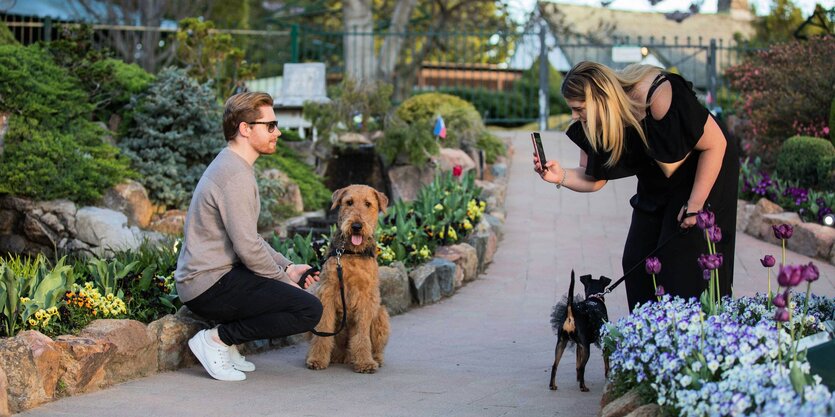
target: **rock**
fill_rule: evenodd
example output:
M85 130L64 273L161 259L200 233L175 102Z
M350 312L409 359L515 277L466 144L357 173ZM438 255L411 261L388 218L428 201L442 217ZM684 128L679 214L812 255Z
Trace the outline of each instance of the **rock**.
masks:
M134 250L138 248L141 242L137 240L132 232L127 226L127 217L122 213L113 210L94 207L83 207L77 211L76 222L78 233L77 238L95 247L94 251L100 256L107 254L113 251L128 250Z
M190 353L187 343L190 338L200 330L208 327L205 322L182 315L175 315L169 314L149 324L147 328L148 337L158 342L157 353L158 371L168 371L196 364L196 358Z
M77 233L76 222L77 208L76 204L69 200L63 199L56 200L51 200L38 203L38 207L46 213L55 215L70 236L75 236ZM54 230L62 232L59 228L53 227ZM47 219L45 223L49 224L51 228L52 226Z
M10 195L0 196L0 208L14 210L18 212L26 212L31 211L34 205L32 201L27 199Z
M449 148L441 148L438 156L437 157L437 163L441 171L444 172L452 171L455 166L462 166L462 173L465 173L476 168L476 162L467 153L459 149Z
M780 213L763 215L759 218L758 227L759 232L758 237L765 241L773 244L780 245L781 243L774 235L772 227L773 225L788 224L796 228L802 221L797 213L791 212L782 212ZM749 224L749 231L755 225L753 224ZM791 242L792 238L788 240Z
M0 367L0 417L6 417L11 416L11 412L9 404L9 398L8 394L9 386L8 379L6 374L2 367Z
M70 395L94 391L106 386L105 373L105 366L112 358L115 347L111 342L69 335L61 335L56 338L56 345L60 347L62 352L61 368L63 392L58 392L59 396Z
M455 284L456 264L446 259L435 257L428 263L435 268L436 279L440 288L441 295L445 297L452 296L456 288Z
M611 381L607 381L604 386L600 403L600 409L602 410L608 404L612 402L616 398L613 398L613 391L614 387Z
M441 298L441 290L435 274L435 269L433 265L426 263L415 268L409 273L410 285L413 300L421 306L438 302Z
M17 413L53 400L59 376L61 352L52 340L46 336L36 331L25 331L12 338L6 338L0 339L0 366L6 373L8 384L8 404L11 412Z
M2 234L0 237L0 253L6 254L7 253L24 253L28 245L26 244L28 243L25 238L19 235L15 234Z
M456 264L456 288L461 287L466 282L472 281L477 277L478 269L478 257L476 249L472 246L466 243L461 243L450 246L443 246L436 249L435 256L441 258L448 260ZM457 281L460 274L461 282Z
M798 224L794 226L794 232L791 239L786 242L789 249L810 257L814 257L827 258L835 242L835 228L807 222Z
M23 224L23 231L25 235L29 240L42 244L52 246L57 246L59 239L57 233L37 219L36 216L30 213L31 214L26 214Z
M0 234L10 234L14 232L17 228L21 217L17 211L5 209L1 209L0 212Z
M408 202L416 199L418 190L422 187L432 182L435 174L435 170L431 163L419 168L411 165L406 165L393 167L388 170L388 175L391 186L392 194L392 202L401 199Z
M601 412L601 417L624 417L641 406L641 399L636 389L633 389L620 397L616 399L605 406Z
M504 184L486 181L476 180L475 185L483 190L478 198L485 200L490 207L504 207L507 186Z
M111 385L142 376L146 376L155 373L158 367L158 356L157 351L158 341L149 337L146 327L140 322L133 320L102 319L93 321L81 331L80 336L112 343L116 347L111 361L105 365L106 379L106 384Z
M349 144L372 144L372 141L366 136L359 133L353 132L346 132L338 135L338 141L342 143Z
M137 182L132 180L128 180L125 182L117 185L106 191L102 201L105 207L125 214L128 220L128 225L144 228L148 227L154 212L154 207L149 198L147 191L144 186Z
M262 177L278 181L281 184L283 191L278 198L278 202L279 204L291 207L295 212L300 213L304 211L304 204L299 186L287 175L283 172L277 169L267 169L261 172Z
M182 235L186 216L186 212L182 210L168 210L157 219L151 222L148 229L165 234L174 235Z
M484 255L486 251L489 234L480 233L474 230L467 239L467 244L473 247L476 251L478 264L477 269L477 273L480 273L484 271L484 265L485 267L484 259L485 259Z
M737 200L737 214L736 229L743 232L747 229L750 222L752 216L756 208L755 204L750 204L743 200Z
M781 207L765 198L761 198L756 204L752 214L749 219L745 232L756 237L760 237L762 218L763 215L780 213L784 212Z
M506 178L507 174L507 165L504 163L494 163L490 168L493 177L498 178Z
M408 310L411 304L411 297L408 273L403 263L398 261L393 263L389 266L383 266L379 267L379 281L382 304L387 308L389 315L396 315L404 312Z
M504 223L504 217L499 212L499 215L496 215L491 212L490 214L483 214L483 219L486 220L490 227L490 228L495 234L498 240L502 239L504 235L503 229Z
M661 407L657 404L646 404L639 407L628 414L627 413L627 417L661 417Z

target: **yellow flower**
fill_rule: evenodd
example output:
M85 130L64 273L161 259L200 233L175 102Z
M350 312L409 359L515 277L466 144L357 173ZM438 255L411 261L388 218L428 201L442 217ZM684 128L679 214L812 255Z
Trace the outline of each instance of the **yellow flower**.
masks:
M29 325L33 327L37 325L37 321L33 319L30 318L28 321Z
M443 205L442 205L439 203L434 206L434 210L436 211L440 211L444 209Z
M473 227L469 220L467 219L466 218L463 222L463 226L465 230L471 230Z
M420 248L419 254L422 258L426 259L430 257L431 253L427 246L424 245L421 249Z
M30 301L31 301L31 299L27 297L20 297L20 303L24 303L24 304Z
M450 228L449 231L449 238L454 241L458 239L458 237L456 231L452 228Z

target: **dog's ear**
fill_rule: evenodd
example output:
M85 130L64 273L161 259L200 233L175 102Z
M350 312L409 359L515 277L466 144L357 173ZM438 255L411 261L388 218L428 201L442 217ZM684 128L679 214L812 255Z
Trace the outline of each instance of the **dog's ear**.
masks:
M347 190L347 187L344 187L333 192L332 197L332 205L330 209L332 210L341 204L339 204L343 196Z
M585 286L588 286L590 281L592 280L592 275L590 274L585 274L587 275L582 275L580 278L581 283Z
M612 281L613 280L605 276L601 276L600 279L600 280L603 285L604 286L608 286Z
M389 202L388 198L385 194L380 192L376 190L374 190L376 195L377 200L379 209L384 215L385 213Z

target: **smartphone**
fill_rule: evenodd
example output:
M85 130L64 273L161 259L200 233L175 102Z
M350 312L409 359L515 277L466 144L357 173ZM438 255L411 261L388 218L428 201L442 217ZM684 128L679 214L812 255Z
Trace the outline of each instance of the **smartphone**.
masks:
M545 156L540 134L539 132L532 132L531 137L534 148L540 163L544 170L547 161Z

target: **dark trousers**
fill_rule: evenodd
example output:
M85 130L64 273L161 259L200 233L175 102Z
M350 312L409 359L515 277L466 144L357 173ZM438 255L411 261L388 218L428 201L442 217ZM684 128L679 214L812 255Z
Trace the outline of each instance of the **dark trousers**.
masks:
M200 316L221 323L218 328L219 338L228 345L255 340L283 337L312 330L318 323L322 314L322 304L314 295L286 283L258 276L244 266L237 266L201 295L185 303L188 308Z
M626 279L626 290L630 313L637 303L643 304L656 299L651 275L647 273L644 264L644 258L660 245L664 244L653 256L658 258L662 265L660 273L656 275L656 283L663 286L667 294L684 298L697 297L707 288L708 284L697 261L699 255L709 253L703 229L694 226L681 234L677 217L682 201L678 201L661 208L657 213L650 213L637 209L633 209L632 220L624 249L622 264L625 273L634 266L640 264ZM723 232L723 240L716 245L717 253L722 253L724 258L723 265L719 268L720 290L722 295L729 295L732 287L735 239L735 210L725 212L716 211L717 220Z

